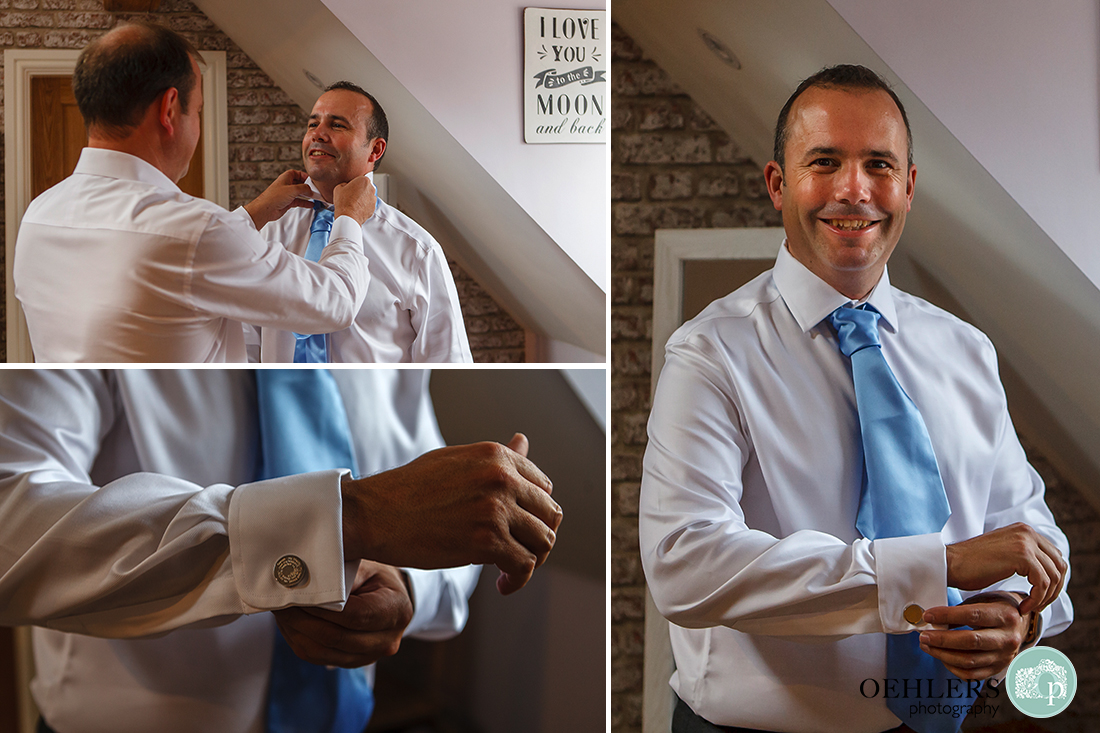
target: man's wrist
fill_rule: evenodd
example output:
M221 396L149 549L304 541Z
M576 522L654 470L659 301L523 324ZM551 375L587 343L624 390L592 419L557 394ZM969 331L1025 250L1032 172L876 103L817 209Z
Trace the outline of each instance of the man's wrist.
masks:
M343 551L345 561L357 561L364 558L363 542L360 536L362 525L362 513L360 499L355 480L349 475L345 475L341 482L341 496Z

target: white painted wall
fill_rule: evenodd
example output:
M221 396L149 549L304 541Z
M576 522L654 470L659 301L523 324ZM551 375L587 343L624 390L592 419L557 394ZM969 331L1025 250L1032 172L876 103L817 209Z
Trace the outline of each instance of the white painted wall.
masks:
M439 0L323 0L324 4L555 241L597 285L607 292L606 235L607 227L606 146L596 144L530 145L523 142L523 9L531 3L514 0L479 0L476 4ZM554 0L553 8L591 9L603 6L602 0Z
M1055 3L1037 3L1032 0L921 0L829 0L830 4L1063 251L1095 284L1100 284L1100 161L1100 7L1095 0L1061 0Z

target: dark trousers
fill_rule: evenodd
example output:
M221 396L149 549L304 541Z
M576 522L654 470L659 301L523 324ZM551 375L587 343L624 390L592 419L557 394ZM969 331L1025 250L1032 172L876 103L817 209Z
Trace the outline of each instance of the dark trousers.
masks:
M771 732L732 726L722 726L711 723L698 715L685 703L677 697L674 710L671 729L672 733L769 733ZM912 733L911 729L903 725L883 733Z

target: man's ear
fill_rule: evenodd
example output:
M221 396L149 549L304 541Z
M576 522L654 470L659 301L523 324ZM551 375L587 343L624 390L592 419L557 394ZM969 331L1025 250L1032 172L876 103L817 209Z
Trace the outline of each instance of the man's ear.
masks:
M777 162L771 161L764 167L764 175L767 189L775 210L782 210L782 195L783 171Z
M386 148L386 140L379 137L370 142L371 152L368 161L373 164L382 157Z
M158 121L168 134L173 134L178 123L178 118L182 111L179 105L179 96L177 88L171 87L164 92L154 104L157 105L158 117Z

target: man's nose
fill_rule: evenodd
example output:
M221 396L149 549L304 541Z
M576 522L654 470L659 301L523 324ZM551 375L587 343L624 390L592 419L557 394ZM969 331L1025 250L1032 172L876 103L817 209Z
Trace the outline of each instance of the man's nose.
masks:
M850 204L867 203L870 199L870 176L859 165L844 166L838 174L835 196L837 201Z

